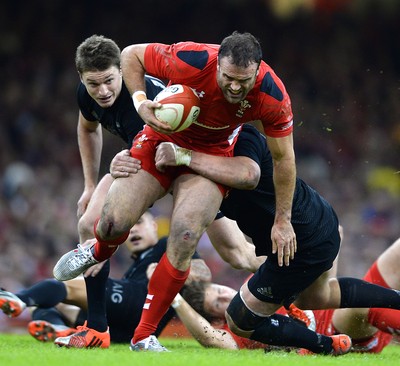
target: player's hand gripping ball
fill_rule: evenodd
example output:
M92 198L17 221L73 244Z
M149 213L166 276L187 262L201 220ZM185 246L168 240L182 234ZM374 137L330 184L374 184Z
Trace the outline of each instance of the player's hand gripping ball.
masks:
M160 92L154 99L154 101L161 103L163 107L155 109L155 115L158 120L168 123L172 128L174 132L179 132L189 127L197 118L200 112L200 100L199 98L193 89L185 85L177 84L169 86Z

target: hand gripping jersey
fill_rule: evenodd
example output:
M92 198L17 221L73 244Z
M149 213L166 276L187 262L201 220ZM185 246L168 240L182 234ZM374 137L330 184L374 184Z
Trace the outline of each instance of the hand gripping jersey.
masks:
M210 153L225 151L230 151L236 139L242 123L258 120L262 121L266 134L272 137L281 137L289 135L292 131L293 118L290 99L281 80L277 77L271 67L264 62L261 63L255 86L249 93L245 100L237 104L232 104L225 100L223 94L216 81L218 45L202 44L191 42L182 42L176 44L168 45L154 43L147 46L145 53L145 64L146 72L157 77L170 80L170 84L184 84L194 88L200 98L200 105L201 111L196 123L192 124L189 128L179 133L192 143L192 149L201 151L205 149Z

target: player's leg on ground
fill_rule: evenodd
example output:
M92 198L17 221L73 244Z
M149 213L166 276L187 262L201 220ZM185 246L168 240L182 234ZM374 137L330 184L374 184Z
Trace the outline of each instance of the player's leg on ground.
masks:
M300 348L304 348L314 353L322 354L339 355L349 352L351 345L351 339L345 335L339 335L334 337L330 337L318 334L297 322L289 317L278 314L267 316L262 310L264 303L267 305L268 313L273 306L279 307L279 304L268 304L258 299L247 289L247 284L243 284L239 294L234 297L227 310L226 316L230 329L237 335L264 343L269 345L280 346L286 346ZM251 304L261 311L257 312L254 311L249 304Z

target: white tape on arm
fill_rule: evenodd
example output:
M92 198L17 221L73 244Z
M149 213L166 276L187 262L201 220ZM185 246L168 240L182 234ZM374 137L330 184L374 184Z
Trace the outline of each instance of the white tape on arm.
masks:
M143 91L137 91L133 93L132 98L136 111L138 111L141 104L147 100L147 96L145 92Z
M175 154L176 164L179 165L184 165L189 166L191 161L192 155L192 150L191 150L177 146L175 144Z

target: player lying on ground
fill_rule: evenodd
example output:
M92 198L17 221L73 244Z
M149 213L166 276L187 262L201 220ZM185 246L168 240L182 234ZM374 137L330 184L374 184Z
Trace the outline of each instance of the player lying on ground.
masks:
M183 297L178 294L172 305L182 321L193 336L201 344L206 347L212 347L232 349L245 348L266 348L263 344L240 337L231 332L225 320L225 312L232 298L236 295L236 291L229 287L212 283L193 283L189 286L184 286ZM307 311L301 316L302 310L288 312L293 316L304 321L307 326L314 322L313 327L319 333L330 336L336 334L343 333L348 334L352 339L352 352L363 352L378 353L391 342L393 335L400 335L400 310L377 308L348 308L346 309L335 309ZM387 248L371 266L363 278L366 281L390 288L400 289L400 270L398 264L400 260L400 238ZM280 312L285 313L285 309L281 307Z
M265 224L271 224L274 218L273 211L274 201L271 167L271 159L265 153L265 140L251 127L245 126L239 137L235 152L238 156L230 159L225 165L228 169L230 162L234 163L234 159L239 158L244 163L243 156L248 156L262 166L261 179L257 189L253 191L232 190L223 204L222 209L238 222L246 233L252 236L259 254L264 254L272 249L264 247L270 238L268 236L269 231ZM319 250L321 243L335 243L335 257L340 243L336 216L328 203L320 196L303 182L298 179L295 198L293 218L296 234L300 243L306 247L303 260L309 260L311 250ZM397 292L373 285L368 285L364 282L353 278L335 279L331 285L325 272L319 284L323 289L334 289L333 305L343 307L367 307L371 304L380 304L377 306L396 306L399 297ZM309 348L318 353L328 353L341 354L349 350L351 341L346 338L347 345L342 343L340 338L324 337L320 335L316 336L325 343L310 347L315 333L297 327L287 319L272 314L270 318L282 322L285 328L289 327L294 338L284 340L280 345L285 345ZM325 291L315 292L315 283L313 288L307 289L301 298L304 303L308 301L320 308L331 303L323 302L324 298L316 299L314 294L325 294ZM283 273L287 273L287 279L293 286L293 277L289 271L294 264L301 263L298 252L288 268L273 264ZM325 227L334 227L336 223L336 229L331 233L320 232L318 228ZM266 342L267 337L263 338L263 343L276 345L277 340L269 336ZM347 288L351 288L357 292L357 296L352 296L348 293ZM193 153L191 161L195 163L199 154ZM304 283L300 282L295 285L306 287ZM208 173L215 171L208 166ZM235 172L236 176L241 176L236 168ZM311 238L307 236L311 232L315 233ZM379 299L379 293L386 295ZM264 282L267 278L264 272L263 277ZM324 268L328 269L327 264L323 263ZM235 207L241 207L238 212ZM257 337L262 336L258 331ZM299 267L304 269L302 263ZM221 174L221 169L216 171ZM307 226L307 230L301 229ZM332 251L332 263L334 257ZM307 265L307 271L311 269ZM267 316L264 320L270 320ZM302 336L296 336L297 332ZM255 218L253 214L259 215ZM335 234L333 238L328 237ZM240 146L244 144L244 149ZM336 302L340 299L340 303Z
M258 186L253 190L243 190L233 189L222 203L221 210L223 214L236 221L241 230L252 239L258 255L267 255L266 261L249 281L242 286L239 294L234 297L227 310L228 323L235 334L271 345L304 348L316 353L332 354L342 354L350 349L350 339L340 336L326 337L303 328L298 329L289 318L280 316L274 312L282 305L288 305L295 301L301 308L310 309L377 307L400 309L400 292L353 278L329 278L329 271L338 253L340 245L339 223L333 207L320 195L303 181L297 177L292 209L291 222L295 231L297 244L297 253L291 257L290 252L284 251L284 258L278 255L279 249L271 238L271 232L275 219L275 204L274 175L272 171L272 161L265 144L265 139L250 126L244 125L235 147L233 158L223 158L192 151L168 144L162 144L157 148L156 165L161 168L182 163L178 158L180 153L192 157L184 163L197 172L220 183L229 185L233 178L246 177L250 165L255 164L260 169ZM149 309L142 313L142 320L144 314L153 310Z
M148 279L146 273L148 265L159 261L166 249L166 238L158 239L157 224L152 214L148 210L132 228L129 236L125 243L133 262L122 279L107 279L106 290L106 314L109 326L109 332L87 332L84 324L88 314L87 309L87 299L85 281L82 276L65 282L60 282L53 279L48 279L40 282L27 289L20 291L15 294L2 290L0 292L0 307L5 314L11 317L19 316L26 307L36 307L32 314L32 320L28 326L29 333L40 341L52 341L59 337L65 337L78 331L86 332L85 338L96 341L87 342L88 345L106 348L110 345L110 334L112 342L129 342L131 338L131 330L138 324L147 292ZM189 282L195 279L205 281L211 281L211 275L209 269L196 253L192 260ZM159 334L174 314L171 308L164 317L156 333ZM91 274L97 273L98 268L93 267L86 281L90 281L95 278ZM103 268L109 266L108 261L97 275L101 277L105 274Z

